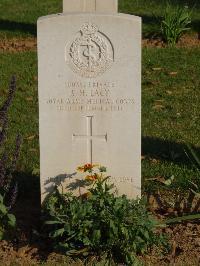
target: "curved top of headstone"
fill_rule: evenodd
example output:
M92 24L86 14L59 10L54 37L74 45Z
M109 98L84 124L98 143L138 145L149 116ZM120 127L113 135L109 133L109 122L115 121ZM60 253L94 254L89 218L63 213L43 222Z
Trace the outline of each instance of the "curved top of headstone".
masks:
M117 13L118 11L118 0L63 0L63 13L70 12L94 12Z

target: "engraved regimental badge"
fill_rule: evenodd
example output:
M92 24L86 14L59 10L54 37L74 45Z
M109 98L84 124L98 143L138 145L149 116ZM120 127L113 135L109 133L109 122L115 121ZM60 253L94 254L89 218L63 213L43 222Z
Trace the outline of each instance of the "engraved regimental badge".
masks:
M78 36L71 44L66 47L66 60L72 71L83 77L89 78L93 78L103 74L106 70L110 68L114 60L114 51L111 42L108 37L101 33L96 25L89 23L85 23L81 28Z

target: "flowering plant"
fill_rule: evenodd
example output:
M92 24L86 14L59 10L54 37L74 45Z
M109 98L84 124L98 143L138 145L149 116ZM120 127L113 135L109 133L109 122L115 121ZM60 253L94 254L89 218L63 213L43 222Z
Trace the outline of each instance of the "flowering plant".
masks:
M46 230L56 249L61 251L68 255L75 256L81 256L96 255L97 257L106 254L108 260L113 260L116 262L126 263L126 265L137 265L137 254L147 251L147 248L155 244L164 243L161 235L158 236L154 231L157 222L151 217L147 211L143 200L131 200L124 196L118 196L113 192L114 185L107 182L109 178L106 174L106 168L100 165L86 164L77 168L77 171L85 174L84 178L85 184L88 189L87 193L75 196L71 193L60 193L57 188L50 196L44 206L44 213L45 225L44 230Z
M94 182L96 181L100 181L104 180L105 176L104 175L107 169L103 166L101 166L98 164L86 164L82 166L79 166L77 169L77 171L83 173L81 172L88 174L85 176L85 180L88 181ZM107 176L106 179L108 178Z
M9 212L15 203L17 195L18 189L17 184L14 180L12 173L14 172L17 161L19 154L21 142L21 137L17 135L15 147L11 160L10 158L4 144L5 144L7 130L8 122L8 112L12 102L16 89L16 80L14 76L11 79L7 98L3 104L0 108L0 240L4 239L7 232L7 229L15 226L15 216Z

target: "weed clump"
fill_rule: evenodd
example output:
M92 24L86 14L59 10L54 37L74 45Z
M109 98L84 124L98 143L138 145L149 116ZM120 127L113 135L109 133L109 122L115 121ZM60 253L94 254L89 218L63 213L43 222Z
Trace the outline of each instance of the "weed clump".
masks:
M164 15L162 20L161 23L161 32L163 39L167 44L171 46L175 46L175 45L183 34L185 32L189 30L191 28L187 27L191 24L191 11L190 13L187 6L181 7L183 6L176 5L175 7L169 2L168 1L164 11Z

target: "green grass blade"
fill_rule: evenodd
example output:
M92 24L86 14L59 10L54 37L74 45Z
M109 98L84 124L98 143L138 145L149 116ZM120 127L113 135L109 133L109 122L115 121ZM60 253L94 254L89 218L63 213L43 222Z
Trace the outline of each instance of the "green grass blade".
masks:
M194 214L192 215L188 215L180 217L172 218L173 219L168 219L164 222L167 224L179 223L179 222L195 220L200 219L200 214Z

